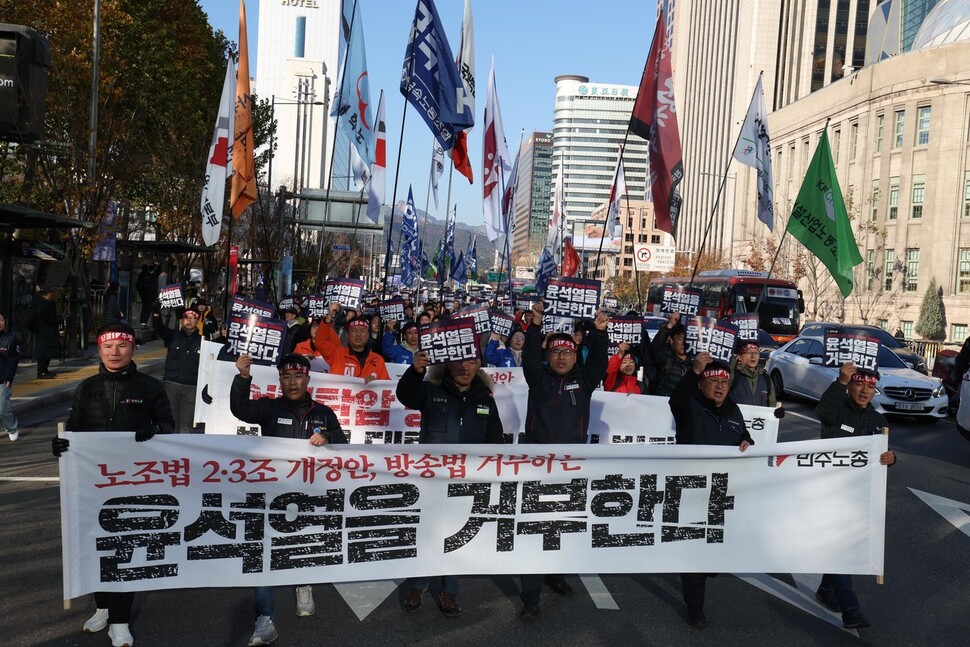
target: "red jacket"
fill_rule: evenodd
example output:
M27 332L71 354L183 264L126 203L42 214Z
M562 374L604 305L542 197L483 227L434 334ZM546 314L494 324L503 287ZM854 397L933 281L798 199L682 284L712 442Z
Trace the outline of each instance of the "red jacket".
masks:
M623 393L642 394L643 392L640 384L636 377L636 374L628 376L620 373L620 367L623 355L618 352L610 358L607 367L606 376L603 382L604 390Z

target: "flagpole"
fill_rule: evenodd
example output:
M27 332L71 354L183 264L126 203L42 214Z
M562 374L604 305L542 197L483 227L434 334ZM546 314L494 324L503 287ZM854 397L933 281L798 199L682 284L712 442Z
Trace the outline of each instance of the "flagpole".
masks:
M449 223L448 215L451 208L450 198L451 196L452 182L453 178L454 164L452 164L449 169L448 188L446 198L446 210L445 233L445 240L447 244L448 232L448 221ZM439 276L439 286L443 286L445 280L443 276ZM457 215L455 212L455 220L457 219ZM449 263L449 274L450 272L450 261ZM443 255L445 250L442 251Z
M231 243L233 219L234 220L230 212L229 218L227 238L226 261L226 294L224 308L224 321L228 320L230 309L230 303L233 296L230 294L231 282L231 253L232 241Z
M402 112L401 132L400 132L395 173L394 184L392 192L391 218L389 224L385 257L384 276L382 283L382 301L385 300L390 269L391 249L396 203L402 147L403 147L403 136L407 111L408 101L404 101L404 106Z
M345 278L349 278L349 272L351 268L353 252L356 249L360 209L363 198L363 194L366 188L366 183L361 188L360 195L354 217L354 227L352 235L352 240L351 251L348 257L347 270L346 268Z
M734 158L734 153L741 138L744 129L742 124L735 141L735 145L731 149L731 153L729 157L715 197L715 202L711 211L702 241L692 273L689 284L691 286L696 275L714 220L722 193L727 180L731 164ZM733 245L733 230L732 233L732 247ZM759 80L762 75L759 74Z
M603 246L603 242L607 233L606 229L607 229L610 219L610 209L612 202L607 208L606 217L604 221L604 230L600 242L596 257L595 267L598 269ZM617 166L618 168L622 167L622 163L625 152L627 140L629 133L629 128L627 128L624 135L624 140L621 146L618 157ZM615 171L615 180L618 179L618 171Z
M325 195L325 215L319 232L318 249L318 259L315 278L319 279L322 261L323 242L325 227L330 215L330 195L333 179L333 163L335 154L340 116L339 111L334 120L334 135L328 168L328 180ZM351 16L350 27L340 80L338 95L342 100L348 65L346 59L349 58L351 42L358 0L354 0ZM324 84L326 93L326 77L324 77Z

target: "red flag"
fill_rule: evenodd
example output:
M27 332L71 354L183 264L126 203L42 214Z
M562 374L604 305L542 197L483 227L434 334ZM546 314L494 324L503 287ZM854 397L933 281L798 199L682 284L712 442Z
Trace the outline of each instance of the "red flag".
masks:
M451 153L452 158L455 169L468 178L469 182L473 184L473 172L471 162L469 158L467 144L467 131L459 131L455 136L454 147Z
M577 273L580 265L580 258L573 246L569 237L566 237L563 242L564 250L562 265L562 276L574 277Z
M230 201L233 218L237 219L246 208L258 199L256 183L254 157L254 144L248 58L248 43L246 25L245 0L240 0L239 37L239 59L236 88L233 157L233 173Z
M471 8L471 0L465 0L458 56L456 62L462 81L464 92L464 104L470 106L474 115L475 103L475 90L474 77L475 73L474 58L473 18ZM473 184L473 173L471 161L468 154L467 133L471 126L455 134L454 148L451 152L454 168L466 177Z
M681 148L673 89L674 85L671 63L671 55L666 42L665 18L663 11L659 13L653 41L631 116L629 130L640 137L650 141L649 159L654 210L658 228L675 236L682 202L679 186L684 174Z

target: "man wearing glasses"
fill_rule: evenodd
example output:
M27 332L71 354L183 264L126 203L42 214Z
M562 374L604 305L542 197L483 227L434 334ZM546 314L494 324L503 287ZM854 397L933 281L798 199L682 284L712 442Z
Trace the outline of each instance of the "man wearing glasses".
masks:
M154 331L163 341L168 350L164 369L163 384L171 405L177 433L191 433L193 429L196 389L202 337L198 328L200 313L196 306L186 308L176 308L179 321L177 330L170 328L163 323L157 306L152 317Z
M571 335L564 333L554 333L547 338L545 348L546 364L543 363L542 332L543 302L533 304L531 321L526 331L526 341L522 353L522 368L529 390L525 432L520 438L520 443L556 444L585 444L589 422L591 395L605 377L607 365L607 327L610 318L603 312L598 312L593 328L585 342L590 349L583 367L577 366L577 346ZM526 623L538 618L540 597L543 581L558 594L564 597L572 596L572 589L562 574L552 575L531 574L522 576L522 609L519 616Z

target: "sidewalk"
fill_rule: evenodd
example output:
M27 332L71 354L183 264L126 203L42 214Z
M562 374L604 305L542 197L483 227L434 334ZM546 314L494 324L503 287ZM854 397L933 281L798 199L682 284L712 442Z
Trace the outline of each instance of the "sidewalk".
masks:
M99 358L96 347L90 347L83 356L59 362L53 362L50 370L57 376L53 379L36 380L36 364L32 362L21 362L18 367L18 372L14 380L11 400L13 411L18 417L51 405L70 401L78 384L84 379L97 373L99 369ZM161 340L156 339L139 345L135 350L134 361L140 372L157 377L163 373L166 354L166 350Z

